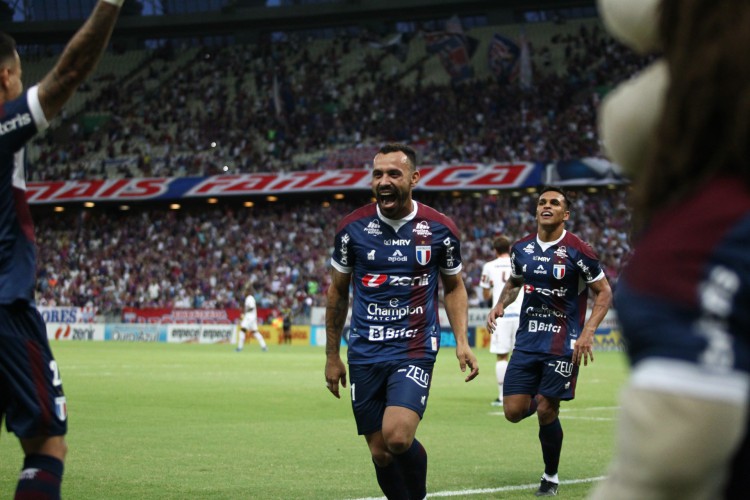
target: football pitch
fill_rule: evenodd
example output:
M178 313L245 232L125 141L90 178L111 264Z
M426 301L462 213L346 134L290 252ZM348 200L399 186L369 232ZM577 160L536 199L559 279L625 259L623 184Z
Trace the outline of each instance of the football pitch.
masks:
M52 341L52 347L61 369L69 413L68 454L62 494L67 499L317 499L324 500L382 498L364 438L357 435L347 393L338 401L325 389L323 348L271 345L269 352L261 352L254 340L239 354L229 345ZM501 409L489 405L496 396L494 355L477 348L480 376L466 384L451 347L441 349L434 374L428 408L417 435L428 452L428 498L501 499L532 498L543 469L535 416L515 425L505 421ZM562 405L561 420L565 434L560 471L560 497L580 500L605 473L613 448L619 391L628 371L623 353L597 351L595 363L581 369L576 400ZM11 497L22 459L18 441L3 428L0 438L0 498Z

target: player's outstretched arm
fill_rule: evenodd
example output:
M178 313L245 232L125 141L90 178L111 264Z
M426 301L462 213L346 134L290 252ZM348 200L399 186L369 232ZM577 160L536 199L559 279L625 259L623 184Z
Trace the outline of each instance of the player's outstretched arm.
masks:
M467 333L468 325L468 295L460 273L455 275L441 275L444 287L444 295L445 309L456 340L456 355L458 359L461 371L465 372L468 365L470 372L465 380L467 382L472 380L479 374L478 363L476 358L468 343L468 337Z
M117 20L123 0L100 0L96 5L92 13L80 29L76 32L68 43L55 66L40 82L38 94L42 109L46 117L49 121L56 116L78 87L91 73L98 63L108 43L115 24Z
M327 293L326 316L326 356L325 377L328 390L337 398L340 398L339 383L345 388L347 384L346 375L346 368L340 356L340 348L342 333L348 312L349 300L349 287L351 275L332 269L332 282Z

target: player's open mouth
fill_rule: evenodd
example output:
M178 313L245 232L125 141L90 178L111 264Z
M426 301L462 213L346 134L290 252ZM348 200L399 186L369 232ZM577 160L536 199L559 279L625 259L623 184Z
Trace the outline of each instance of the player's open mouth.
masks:
M379 202L383 205L391 205L395 203L397 199L396 195L392 193L384 193L380 192L382 193L378 193L378 198Z

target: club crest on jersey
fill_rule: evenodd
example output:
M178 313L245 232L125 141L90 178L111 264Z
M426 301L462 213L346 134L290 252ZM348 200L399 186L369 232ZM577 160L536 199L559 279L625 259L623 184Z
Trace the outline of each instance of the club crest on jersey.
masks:
M56 397L54 401L55 403L55 412L58 420L63 421L67 420L67 408L66 399L65 395L60 397Z
M553 276L557 279L562 279L565 275L565 270L566 268L564 264L554 264L553 267Z
M416 256L417 262L421 265L426 265L429 263L431 256L431 246L416 246Z

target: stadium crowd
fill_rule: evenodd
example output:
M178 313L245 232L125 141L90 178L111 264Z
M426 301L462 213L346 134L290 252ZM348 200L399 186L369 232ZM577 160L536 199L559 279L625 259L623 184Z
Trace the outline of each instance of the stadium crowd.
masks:
M244 287L249 282L254 284L259 307L291 308L303 314L311 307L325 305L325 292L329 281L331 246L337 221L361 203L353 201L334 202L327 206L309 200L305 202L281 203L250 208L228 205L219 208L171 210L164 209L136 210L129 212L83 210L77 213L71 210L38 220L37 239L40 248L38 294L40 305L69 305L95 307L99 313L118 316L124 307L236 308L242 304ZM452 217L461 231L463 240L464 279L474 306L480 306L479 281L482 265L493 258L492 239L498 233L518 238L534 230L533 195L507 193L478 197L416 192L415 199L423 201ZM627 189L617 188L595 192L575 191L569 229L589 241L599 254L610 281L614 284L621 264L629 251L628 231L629 213L625 206Z
M30 149L32 181L144 176L173 177L238 173L366 167L383 141L404 141L416 147L423 163L533 161L546 162L602 155L595 129L595 109L603 92L647 63L613 41L595 22L549 36L546 42L532 47L533 87L524 90L515 82L499 82L487 71L464 83L439 84L426 73L427 52L417 36L409 39L410 64L400 66L389 52L371 47L371 34L344 34L331 40L315 41L291 35L283 42L191 48L168 45L152 51L122 79L103 73L92 85L80 113L63 118ZM249 208L228 204L175 211L157 208L119 212L112 210L76 210L37 219L39 249L39 304L93 306L102 314L118 315L122 307L238 308L247 282L254 283L260 307L293 308L302 311L324 304L334 223L359 203L335 202L326 207L313 200ZM464 276L473 306L480 305L479 277L483 263L492 258L491 238L500 233L515 239L535 229L530 198L523 193L458 197L416 191L416 196L454 219L463 234ZM629 250L626 187L592 193L577 191L570 229L595 246L612 285ZM85 118L99 114L107 117L94 127L87 127Z
M389 52L371 48L372 34L344 34L330 41L311 41L291 34L285 42L193 48L165 47L146 53L144 60L122 79L102 74L80 114L68 118L36 144L33 180L144 176L169 177L214 175L225 171L236 173L361 167L369 163L379 143L396 140L414 145L423 157L423 163L530 161L551 161L600 155L594 117L601 93L646 63L614 41L595 23L588 23L571 33L550 35L546 44L531 47L534 79L531 89L523 89L516 83L499 82L488 71L478 72L472 80L454 84L437 84L425 68L429 57L419 36L409 40L410 65L400 64ZM105 116L98 126L83 126L85 116ZM553 64L552 52L562 54L560 64ZM477 52L475 59L488 57Z

